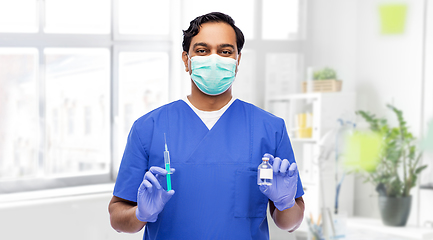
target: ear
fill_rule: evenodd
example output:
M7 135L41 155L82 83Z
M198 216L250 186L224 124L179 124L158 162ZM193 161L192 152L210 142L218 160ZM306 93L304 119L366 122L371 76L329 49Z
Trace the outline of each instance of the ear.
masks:
M189 72L189 68L188 61L189 60L188 57L188 53L185 51L183 51L182 54L182 60L184 63L186 73L187 72Z

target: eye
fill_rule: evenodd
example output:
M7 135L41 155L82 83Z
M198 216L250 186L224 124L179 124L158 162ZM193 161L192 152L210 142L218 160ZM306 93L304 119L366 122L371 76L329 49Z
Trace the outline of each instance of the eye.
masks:
M224 55L230 55L233 53L229 50L223 50L220 52Z
M197 49L196 52L198 54L205 54L206 52L206 50L204 49Z

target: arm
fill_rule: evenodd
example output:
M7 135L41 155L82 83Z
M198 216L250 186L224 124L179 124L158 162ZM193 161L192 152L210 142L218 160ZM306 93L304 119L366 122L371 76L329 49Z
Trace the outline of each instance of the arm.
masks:
M302 222L304 214L305 207L304 202L302 197L300 197L295 199L295 205L292 207L288 209L281 211L277 209L272 201L269 201L270 211L272 217L275 223L280 229L285 230L292 232L298 228Z
M146 222L142 222L137 219L136 214L136 210L137 206L136 203L128 201L119 197L113 196L109 204L108 210L109 210L111 226L117 231L120 232L134 233L139 231L145 226Z

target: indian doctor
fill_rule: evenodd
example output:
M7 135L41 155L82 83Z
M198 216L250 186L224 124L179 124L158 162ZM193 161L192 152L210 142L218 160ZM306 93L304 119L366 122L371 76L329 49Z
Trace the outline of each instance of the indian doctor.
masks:
M230 16L216 11L196 18L190 22L189 28L183 31L183 49L182 58L186 71L191 77L191 93L183 99L175 101L155 109L136 120L130 131L109 208L111 224L114 229L120 232L135 233L145 227L143 240L159 239L270 239L266 214L268 204L273 221L280 228L286 231L294 231L302 222L304 211L303 190L290 141L283 120L253 105L232 97L232 84L235 79L241 58L241 51L245 41L241 31ZM273 172L273 184L257 186L257 169L264 156L269 158ZM164 146L166 142L170 151L172 190L167 191L165 180L167 172L164 166Z

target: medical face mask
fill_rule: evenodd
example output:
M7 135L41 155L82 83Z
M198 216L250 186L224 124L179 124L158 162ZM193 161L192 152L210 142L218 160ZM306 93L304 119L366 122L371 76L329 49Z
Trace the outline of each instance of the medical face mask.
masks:
M235 78L236 72L236 60L232 58L224 57L214 54L208 56L195 56L191 58L191 77L194 82L199 89L204 93L208 95L218 95L224 93L232 84Z

